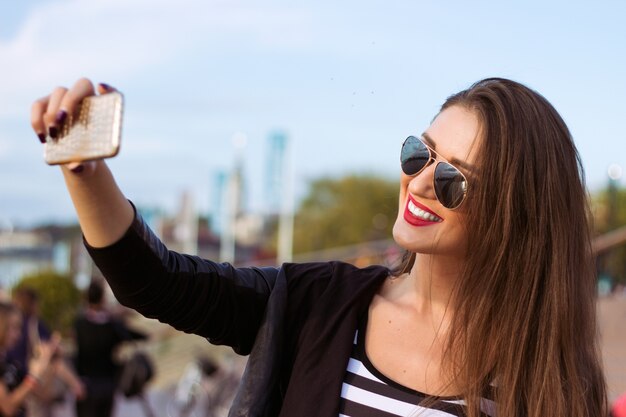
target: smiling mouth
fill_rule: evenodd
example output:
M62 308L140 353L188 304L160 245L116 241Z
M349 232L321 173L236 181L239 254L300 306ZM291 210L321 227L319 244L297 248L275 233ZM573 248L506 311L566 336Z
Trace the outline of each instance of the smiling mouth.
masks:
M421 205L409 197L405 213L405 219L410 223L417 226L439 223L443 221L443 219L431 212L424 209L420 207Z

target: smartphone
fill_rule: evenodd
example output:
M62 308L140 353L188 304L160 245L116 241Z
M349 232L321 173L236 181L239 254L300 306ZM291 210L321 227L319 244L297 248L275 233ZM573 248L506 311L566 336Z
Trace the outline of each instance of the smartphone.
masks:
M113 157L118 154L120 147L124 101L122 93L116 92L87 97L83 100L73 116L69 116L63 126L60 127L58 138L47 137L44 146L44 159L48 164L53 165L107 158Z

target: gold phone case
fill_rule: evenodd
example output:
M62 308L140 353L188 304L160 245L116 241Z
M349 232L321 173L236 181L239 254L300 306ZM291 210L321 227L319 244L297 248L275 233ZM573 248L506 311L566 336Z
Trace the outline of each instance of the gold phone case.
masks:
M68 116L68 119L60 129L58 137L54 139L48 136L44 145L44 160L51 165L61 164L113 157L119 152L121 136L123 109L123 96L119 91L105 94L85 98L76 112L76 117Z

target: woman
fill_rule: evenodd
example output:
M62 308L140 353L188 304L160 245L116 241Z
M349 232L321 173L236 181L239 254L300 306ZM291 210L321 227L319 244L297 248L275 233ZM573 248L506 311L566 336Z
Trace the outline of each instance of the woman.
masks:
M595 338L595 281L591 255L586 200L579 158L564 121L542 96L520 84L505 79L486 79L449 98L422 137L409 137L402 146L399 209L393 233L397 243L407 251L406 262L396 272L377 266L361 269L339 262L283 265L279 268L236 268L168 251L145 225L116 185L104 161L70 164L62 168L91 255L109 281L118 299L149 317L156 317L182 330L205 336L215 344L227 344L250 359L230 415L274 416L313 415L325 416L416 415L445 416L455 415L512 417L567 416L605 416L607 411L605 389ZM81 99L94 93L92 83L82 78L69 90L59 88L32 106L32 126L43 142L47 132L56 137L59 127ZM112 88L99 85L100 94Z
M44 322L39 316L39 294L35 289L25 286L21 286L13 289L12 294L13 303L21 314L21 327L19 339L7 353L6 357L8 361L15 365L17 370L23 374L28 373L28 365L30 360L37 351L42 342L49 342L52 333ZM82 398L84 394L84 388L81 382L73 371L66 363L65 359L57 355L50 368L52 372L47 372L39 387L29 398L26 404L27 413L29 417L46 417L54 415L55 409L65 398L69 387L75 398Z
M29 373L24 375L20 368L6 359L6 352L20 339L21 327L21 316L19 310L11 304L0 303L0 416L25 416L23 405L27 398L39 385L42 378L49 367L51 358L58 347L59 341L58 335L53 335L49 343L41 343L37 356L31 359L29 366Z

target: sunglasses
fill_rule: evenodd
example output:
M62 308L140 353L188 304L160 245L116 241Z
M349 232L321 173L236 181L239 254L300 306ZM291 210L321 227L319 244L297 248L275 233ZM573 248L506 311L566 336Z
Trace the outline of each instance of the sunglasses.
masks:
M402 146L400 159L403 172L409 176L416 176L426 168L432 162L436 162L433 179L433 184L436 197L439 202L445 207L452 210L458 208L465 199L467 191L467 180L464 174L458 169L447 161L436 161L436 157L437 153L433 150L420 139L414 136L409 136L404 142Z

